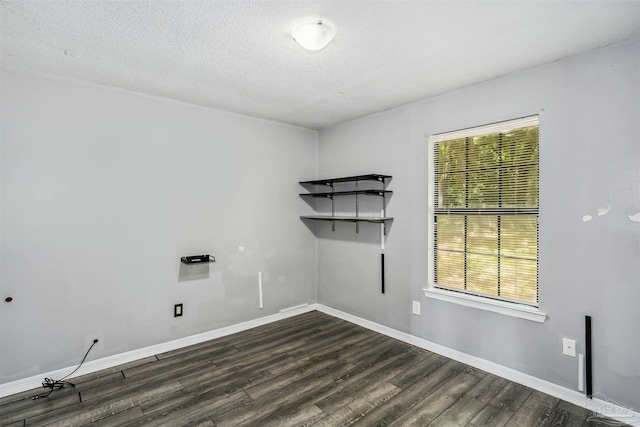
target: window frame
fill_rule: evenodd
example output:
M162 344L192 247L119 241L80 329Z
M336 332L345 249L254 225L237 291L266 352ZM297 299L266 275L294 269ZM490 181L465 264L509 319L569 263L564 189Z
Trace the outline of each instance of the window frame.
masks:
M423 289L424 295L428 298L439 300L533 321L543 323L547 316L540 308L522 303L494 299L489 296L484 296L438 287L435 282L435 270L433 264L435 257L435 222L436 208L434 200L435 190L435 160L434 147L436 143L442 141L476 136L500 132L516 128L537 125L540 130L539 115L534 115L517 119L504 121L496 123L437 134L427 135L428 143L428 183L427 187L428 205L428 271L427 286Z

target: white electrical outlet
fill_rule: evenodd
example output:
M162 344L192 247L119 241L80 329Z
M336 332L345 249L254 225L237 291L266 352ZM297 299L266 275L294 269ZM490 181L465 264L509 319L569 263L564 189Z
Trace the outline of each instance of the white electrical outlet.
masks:
M566 355L573 357L576 357L576 341L567 338L563 338L563 354Z
M414 315L420 315L421 313L421 306L420 302L416 301L413 301L413 306L412 311Z

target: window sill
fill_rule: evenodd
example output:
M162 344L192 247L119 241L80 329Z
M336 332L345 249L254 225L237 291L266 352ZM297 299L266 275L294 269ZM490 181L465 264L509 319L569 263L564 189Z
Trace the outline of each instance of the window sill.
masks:
M545 321L547 315L536 308L502 301L490 300L480 297L472 295L468 295L435 288L424 288L423 291L426 297L458 304L470 307L528 320L540 323Z

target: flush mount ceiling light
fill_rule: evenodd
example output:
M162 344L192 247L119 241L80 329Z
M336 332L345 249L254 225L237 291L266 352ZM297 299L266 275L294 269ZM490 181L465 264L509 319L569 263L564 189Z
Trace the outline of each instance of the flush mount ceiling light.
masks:
M319 20L313 20L311 21L305 21L300 23L295 26L292 32L292 35L295 41L301 45L305 49L314 51L322 49L332 41L335 35L335 29L332 25L325 21Z

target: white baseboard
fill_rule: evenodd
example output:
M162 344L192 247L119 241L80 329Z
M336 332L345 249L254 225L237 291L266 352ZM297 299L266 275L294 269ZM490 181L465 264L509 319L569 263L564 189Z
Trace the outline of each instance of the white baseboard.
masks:
M612 401L608 401L604 396L595 395L593 399L587 399L583 394L515 370L429 341L323 305L314 303L297 306L281 310L279 313L203 333L140 349L87 362L73 375L75 377L110 368L126 363L165 352L229 335L290 317L316 310L358 325L368 329L488 372L582 407L602 415L636 427L640 427L640 413L623 407ZM0 397L38 388L44 378L60 378L75 368L69 367L18 380L0 385Z
M592 411L596 413L635 427L640 427L640 413L623 407L601 395L594 394L594 399L589 399L583 394L504 366L420 338L370 321L320 304L316 304L317 310L385 335L474 367L523 385Z
M286 308L279 310L279 313L284 313L292 311L296 311L304 308L309 306L309 303L306 303L295 306ZM315 309L316 308L312 309L315 310Z
M308 305L306 304L282 310L279 313L248 321L210 331L131 351L86 362L69 380L73 378L106 369L165 352L215 339L291 317L318 309L315 304ZM6 383L0 385L0 397L6 396L40 387L44 378L61 378L73 370L75 366L42 373L37 375Z

